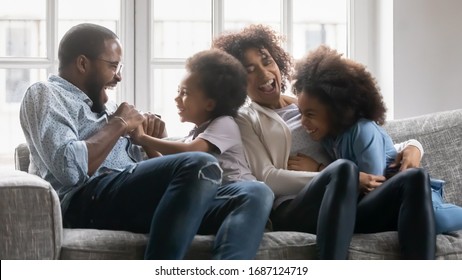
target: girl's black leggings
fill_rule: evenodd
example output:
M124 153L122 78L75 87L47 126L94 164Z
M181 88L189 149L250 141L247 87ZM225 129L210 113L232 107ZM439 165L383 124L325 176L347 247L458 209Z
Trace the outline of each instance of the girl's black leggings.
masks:
M398 173L383 183L380 187L364 196L359 201L357 208L355 232L360 233L371 233L389 231L398 231L398 235L401 253L404 259L435 259L436 241L434 214L432 206L431 195L431 188L428 174L424 169L418 168L413 168Z
M435 228L428 174L422 169L409 169L399 173L385 182L375 190L364 196L358 197L359 173L355 164L347 160L338 160L331 164L312 180L307 185L294 199L285 201L274 210L271 217L275 230L301 231L316 234L317 240L318 258L323 259L347 259L348 249L353 233L372 233L388 231L398 231L401 252L404 259L435 259Z

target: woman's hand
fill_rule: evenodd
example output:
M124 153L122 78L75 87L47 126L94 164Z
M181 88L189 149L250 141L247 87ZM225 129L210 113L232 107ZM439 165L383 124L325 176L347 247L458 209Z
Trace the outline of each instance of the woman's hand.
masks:
M318 171L320 164L309 156L299 153L295 156L290 156L288 162L288 170L303 171L314 171L314 172Z
M398 153L395 160L389 167L391 168L395 168L399 167L399 171L403 171L409 168L413 168L420 167L421 161L421 155L420 151L417 147L410 145L409 144L402 152Z
M383 176L368 174L360 171L359 176L359 188L360 192L366 194L372 191L381 185L381 184L387 179Z

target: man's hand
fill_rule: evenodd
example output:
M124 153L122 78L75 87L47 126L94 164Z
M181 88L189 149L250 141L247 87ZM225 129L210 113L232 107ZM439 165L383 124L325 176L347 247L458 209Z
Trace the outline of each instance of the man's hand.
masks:
M403 171L409 168L413 168L420 167L421 159L421 155L420 151L417 147L410 145L409 144L402 152L398 153L396 158L394 162L388 167L392 168L396 168L399 167L399 171Z
M386 179L384 176L381 176L369 174L360 171L359 176L359 181L360 187L359 185L360 192L365 194L370 192L372 191L381 185Z
M129 104L125 102L122 102L112 116L117 117L118 117L122 119L125 123L127 127L126 128L126 133L129 133L136 129L139 125L141 125L145 118L138 110L136 110L134 106Z
M290 156L288 160L288 168L289 170L302 171L313 171L315 172L320 170L318 170L319 166L319 163L310 157L304 154L299 153L295 156Z
M145 135L147 135L156 138L162 138L167 137L165 126L165 122L160 119L157 115L150 113L143 113L144 119L143 123L129 133L130 136L134 144L141 145L140 139Z

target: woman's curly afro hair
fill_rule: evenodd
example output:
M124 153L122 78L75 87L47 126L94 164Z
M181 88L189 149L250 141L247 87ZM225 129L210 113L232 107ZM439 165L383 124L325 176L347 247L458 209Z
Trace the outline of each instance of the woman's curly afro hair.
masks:
M235 57L242 63L244 63L244 55L247 50L251 48L264 49L268 50L268 51L276 63L281 73L282 81L281 89L284 93L287 87L287 82L290 77L292 66L292 61L291 57L281 46L283 40L282 36L279 36L274 30L267 26L263 25L250 25L237 32L226 33L213 40L212 47L223 50Z

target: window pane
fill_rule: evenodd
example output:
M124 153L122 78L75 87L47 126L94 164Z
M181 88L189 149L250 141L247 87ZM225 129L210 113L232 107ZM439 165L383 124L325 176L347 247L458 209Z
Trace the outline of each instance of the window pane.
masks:
M153 76L152 83L154 90L154 95L152 99L153 101L151 107L153 113L160 114L166 123L168 134L170 136L185 136L195 126L191 123L181 123L177 112L177 108L174 99L176 97L178 86L186 73L184 69L153 69Z
M321 44L326 44L342 53L346 54L347 48L347 0L293 0L293 13L294 17L293 34L293 56L297 59L302 57L310 50L315 48Z
M45 22L46 14L46 0L0 0L0 57L46 57L46 26Z
M0 168L5 169L14 169L14 148L20 143L24 143L25 139L19 122L19 109L22 98L27 88L33 83L42 80L46 80L46 69L10 69L0 69L0 131L6 136L1 138L0 145Z
M224 28L226 30L239 30L252 23L261 24L265 24L271 26L274 30L279 31L281 28L280 21L281 23L281 0L268 0L264 1L260 0L224 0L224 21L225 19Z
M80 0L77 2L74 0L59 0L58 5L58 16L59 20L58 27L58 42L67 31L73 26L84 22L98 24L104 26L119 35L120 7L121 5L120 0Z
M212 34L211 19L211 0L156 0L152 2L152 13L153 17L152 28L151 51L152 57L157 58L186 58L201 50L210 48Z

